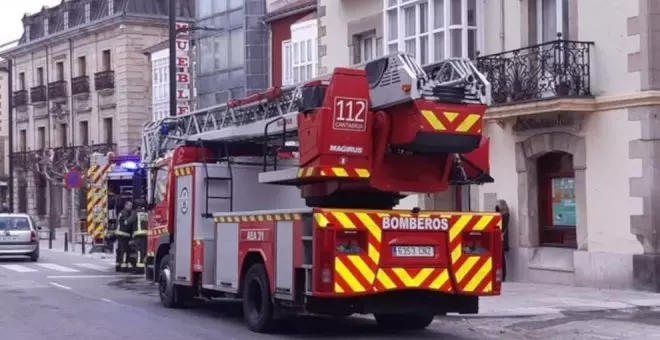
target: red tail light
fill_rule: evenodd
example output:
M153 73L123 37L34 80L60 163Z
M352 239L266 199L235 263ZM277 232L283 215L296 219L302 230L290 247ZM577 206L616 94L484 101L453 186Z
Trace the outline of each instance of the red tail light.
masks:
M487 232L470 232L463 234L462 246L463 253L467 255L482 255L490 253L492 250L492 234Z
M38 240L38 236L36 231L31 231L31 242L37 242Z
M334 267L335 231L331 225L327 225L325 228L315 228L314 271L314 291L322 293L330 293L334 292Z

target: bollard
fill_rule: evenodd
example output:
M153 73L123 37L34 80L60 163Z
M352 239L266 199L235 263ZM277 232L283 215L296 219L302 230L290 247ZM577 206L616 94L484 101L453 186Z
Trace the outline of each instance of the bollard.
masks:
M53 229L51 228L49 228L49 240L48 245L49 249L52 249L53 243Z
M68 252L68 248L69 238L68 232L65 232L64 247L64 251L67 252Z
M83 234L85 233L81 234L81 252L84 256L86 250L85 249L85 234Z

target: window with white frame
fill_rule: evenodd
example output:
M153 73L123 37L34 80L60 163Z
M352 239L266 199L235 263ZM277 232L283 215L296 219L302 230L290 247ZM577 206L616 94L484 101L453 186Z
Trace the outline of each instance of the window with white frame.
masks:
M293 80L292 69L293 65L292 58L293 57L292 52L292 46L290 40L282 41L282 70L281 68L282 76L282 85L290 85L294 84Z
M292 37L290 42L291 60L291 83L295 84L301 82L314 78L317 71L317 48L318 44L317 27L317 20L308 20L291 26ZM283 76L283 80L289 76Z
M382 38L377 38L374 31L370 32L364 33L355 36L354 41L355 44L354 49L354 53L353 64L360 64L365 63L374 59L382 55Z
M536 23L538 28L537 31L537 42L540 43L557 40L557 34L561 33L563 39L568 39L568 0L536 0Z
M402 51L413 55L420 64L425 65L440 61L449 57L461 57L474 58L478 49L478 32L484 0L383 0L385 7L384 33L387 53Z

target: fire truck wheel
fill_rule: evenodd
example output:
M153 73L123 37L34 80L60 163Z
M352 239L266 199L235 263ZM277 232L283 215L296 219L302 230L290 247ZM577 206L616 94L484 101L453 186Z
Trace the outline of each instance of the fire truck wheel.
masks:
M160 261L158 283L160 300L164 307L169 308L180 308L184 306L186 301L185 287L177 287L172 280L170 257L169 255L165 255Z
M434 319L434 315L406 315L384 314L374 314L377 323L379 327L394 331L419 330L424 329L430 325Z
M243 310L245 322L250 330L254 332L263 333L271 331L274 325L273 310L273 306L270 293L268 276L264 265L259 263L251 266L248 270L245 276L242 289L243 299Z

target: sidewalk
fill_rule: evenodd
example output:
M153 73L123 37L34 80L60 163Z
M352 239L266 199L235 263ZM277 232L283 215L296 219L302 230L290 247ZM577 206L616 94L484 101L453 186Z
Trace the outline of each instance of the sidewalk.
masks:
M92 247L91 239L87 236L85 247L85 254L82 253L82 244L78 241L75 245L71 242L68 243L68 251L65 251L65 236L69 229L67 228L59 228L55 230L55 236L52 242L52 249L49 249L49 245L48 230L42 230L40 234L40 247L42 250L53 251L73 255L95 259L101 259L105 260L110 259L114 260L114 254L97 253L89 254L89 251Z
M608 290L580 287L557 285L549 285L515 282L504 282L501 296L495 297L485 297L480 299L480 313L476 315L455 315L459 317L517 317L553 314L565 312L580 312L631 309L645 307L660 307L660 294L636 291L614 290Z

